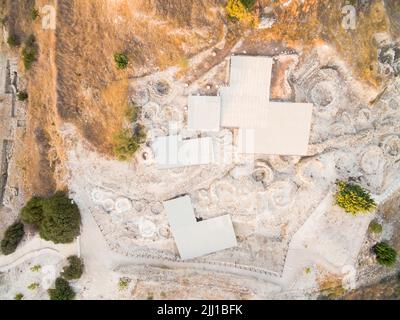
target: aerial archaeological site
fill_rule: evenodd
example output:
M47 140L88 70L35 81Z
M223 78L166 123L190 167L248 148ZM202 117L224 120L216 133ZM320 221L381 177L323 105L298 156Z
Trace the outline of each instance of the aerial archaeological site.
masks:
M0 300L396 300L400 298L400 54L400 1L394 0L0 0L0 244Z

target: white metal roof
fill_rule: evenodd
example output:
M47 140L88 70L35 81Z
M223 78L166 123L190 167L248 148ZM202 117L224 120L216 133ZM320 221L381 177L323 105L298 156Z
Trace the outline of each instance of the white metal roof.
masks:
M233 247L237 245L236 238L230 216L226 215L219 217L199 222L196 221L191 201L189 195L164 202L164 206L166 210L170 226L179 252L182 259L191 259L215 252Z
M195 131L220 131L220 112L221 102L220 97L216 96L189 96L188 103L188 129Z
M268 111L265 120L265 126L252 129L239 129L238 140L239 153L286 155L306 155L308 151L309 138L313 106L311 104L291 103L270 103L267 109Z
M215 160L213 141L211 137L206 137L197 139L183 140L181 136L177 135L170 135L172 136L157 137L153 143L153 149L155 156L155 162L160 169L165 169L196 165L205 165L213 163Z

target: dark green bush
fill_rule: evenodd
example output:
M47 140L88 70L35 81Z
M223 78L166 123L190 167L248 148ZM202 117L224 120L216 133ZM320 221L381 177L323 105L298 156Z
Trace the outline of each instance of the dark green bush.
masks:
M78 206L62 192L57 192L56 194L43 202L43 218L40 224L39 229L40 237L46 240L51 241L57 244L60 243L70 243L79 235L80 229L80 212Z
M381 242L376 244L373 248L373 250L376 256L376 258L379 264L389 267L391 267L395 265L397 257L397 253L388 243L384 242Z
M38 228L41 238L56 243L70 243L79 235L80 227L80 214L79 209L75 203L63 192L59 191L51 197L46 199L37 197L32 198L21 211L21 218L25 223L30 224Z
M37 60L38 50L38 48L35 37L33 35L29 36L25 42L24 47L22 51L22 56L24 65L26 70L29 70L34 62Z
M48 293L50 298L50 300L72 300L74 299L76 294L75 293L69 284L66 280L60 277L56 279L55 284L55 288L53 289L48 289Z
M240 0L240 2L247 8L245 9L252 10L254 5L256 1L257 0Z
M39 11L38 9L34 8L32 8L30 12L31 19L34 21L40 16Z
M128 66L129 60L126 54L122 53L117 53L115 54L114 55L114 60L116 64L117 68L121 70L126 68Z
M28 224L32 225L38 228L43 218L43 201L45 200L39 197L33 197L22 209L20 213L21 220L25 223Z
M19 293L15 295L14 300L22 300L24 297L25 296L21 293Z
M78 279L82 276L84 268L84 264L81 258L80 258L76 256L71 256L67 258L69 263L69 265L63 268L63 272L62 270L61 276L67 280L73 280Z
M20 41L18 36L14 34L10 34L7 40L8 45L11 47L16 47L20 45Z
M28 93L25 91L20 91L17 93L17 97L19 101L24 101L28 99Z
M7 229L5 233L4 237L1 242L1 252L5 255L9 255L13 253L16 249L21 241L25 233L24 232L24 227L23 223L19 222L16 222Z

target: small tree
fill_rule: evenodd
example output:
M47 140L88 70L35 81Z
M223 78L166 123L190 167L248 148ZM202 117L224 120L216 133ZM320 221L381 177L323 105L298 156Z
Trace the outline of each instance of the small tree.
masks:
M71 256L67 258L69 262L69 265L63 268L63 270L61 274L61 276L67 280L73 280L78 279L82 276L84 268L84 265L83 260L76 256Z
M227 13L230 18L235 19L241 22L248 23L254 22L254 17L251 12L250 13L251 8L246 6L248 4L244 4L242 0L228 0L228 2L226 8Z
M16 249L21 241L25 233L24 232L24 225L20 222L15 222L14 224L9 227L6 231L3 239L1 242L1 252L5 255L9 255L13 253Z
M28 99L28 94L25 90L23 91L19 91L17 95L17 97L19 101L24 101Z
M22 209L20 213L21 220L25 223L28 224L32 225L38 228L43 218L43 199L39 197L33 197Z
M336 196L336 200L337 204L347 212L353 214L369 212L376 208L376 203L371 197L369 192L365 190L360 186L342 181L337 182L338 190Z
M376 258L379 264L389 267L391 267L395 265L397 257L397 253L388 243L384 242L381 242L376 244L373 248L373 250L376 256Z
M43 218L40 223L39 230L40 235L44 240L52 241L57 244L60 243L70 243L79 235L80 229L80 214L78 206L73 201L67 197L65 193L60 191L43 202Z
M14 300L22 300L24 297L25 296L21 293L19 293L15 295Z
M48 289L48 293L50 298L50 300L72 300L74 299L76 294L75 293L69 284L66 280L60 277L56 279L55 284L55 288L53 289Z
M35 8L32 8L30 12L31 19L34 21L39 17L40 17L39 10Z
M115 54L114 55L114 60L116 64L117 68L121 70L126 68L128 66L129 60L126 54L124 53L117 53Z

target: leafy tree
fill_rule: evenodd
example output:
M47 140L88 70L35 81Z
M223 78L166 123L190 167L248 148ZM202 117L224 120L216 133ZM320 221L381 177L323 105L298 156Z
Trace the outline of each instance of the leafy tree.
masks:
M117 68L121 70L126 68L128 66L129 60L126 54L124 53L117 53L115 54L114 55L114 60L116 64Z
M19 93L18 91L17 97L19 101L24 101L28 99L28 93L25 91L20 91Z
M24 226L20 221L16 222L7 229L4 236L3 240L1 242L1 252L5 255L9 255L13 253L14 252L21 241L25 233L24 232Z
M75 293L69 284L66 280L60 277L56 279L55 284L55 288L53 289L48 289L48 293L50 298L50 300L72 300L74 299L76 294Z
M362 188L360 186L342 181L337 182L338 190L336 196L336 200L337 204L347 212L353 214L369 212L376 208L376 203L371 197L370 193Z
M381 233L383 229L382 226L382 225L375 221L372 221L369 226L368 230L370 231L368 232L375 233Z
M80 212L78 206L62 192L58 191L55 195L43 201L43 218L40 223L39 230L40 235L44 240L52 241L57 244L60 243L70 243L79 235L80 229Z
M67 258L69 262L69 265L63 268L61 275L64 279L69 280L73 280L78 279L82 276L84 268L84 265L83 260L76 256L71 256Z
M59 191L51 197L46 199L37 197L32 198L21 211L20 215L23 222L30 224L39 229L39 233L42 238L49 241L52 241L57 244L60 243L70 243L79 235L80 227L80 214L79 209L73 201L67 197L65 193Z
M397 253L388 243L384 242L381 242L376 244L373 248L373 250L376 256L376 258L379 264L389 267L391 267L395 265L397 257Z
M39 197L33 197L22 209L20 213L21 220L25 223L28 224L32 225L38 228L43 218L43 199Z

